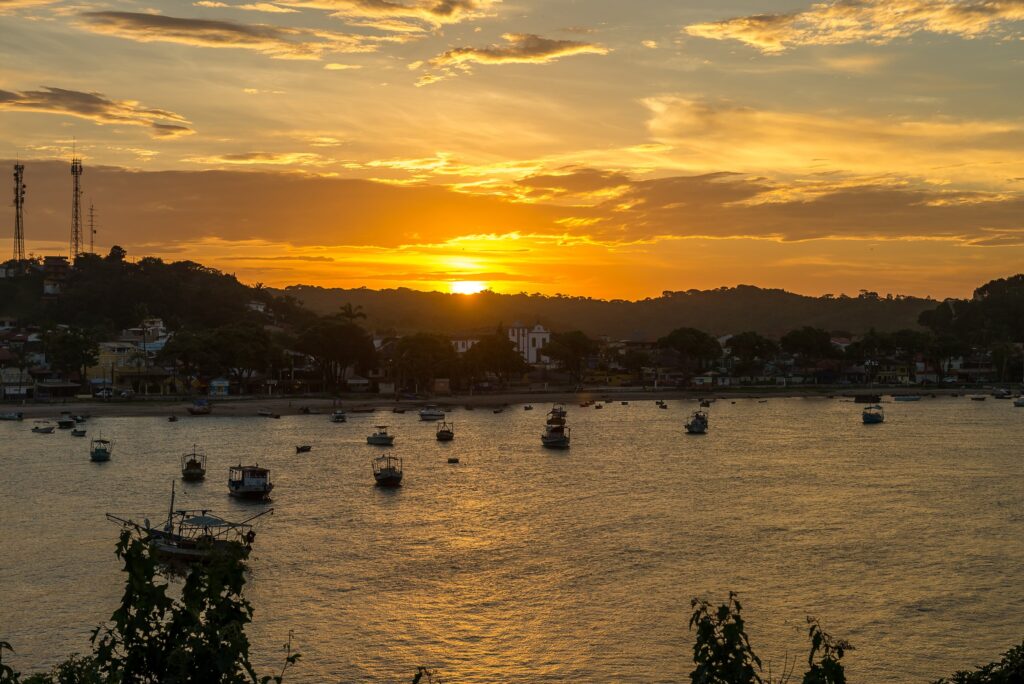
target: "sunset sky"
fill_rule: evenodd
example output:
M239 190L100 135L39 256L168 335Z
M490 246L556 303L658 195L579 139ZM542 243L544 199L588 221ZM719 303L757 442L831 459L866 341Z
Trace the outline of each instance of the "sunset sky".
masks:
M11 254L10 165L16 157L26 162L28 251L66 254L70 219L70 158L73 141L85 164L85 204L96 204L98 252L120 243L133 256L189 258L271 286L304 283L327 286L558 293L636 299L672 290L751 284L816 294L871 290L940 297L965 295L984 281L1024 270L1024 0L851 0L819 3L795 0L350 0L78 2L0 0L0 158L3 164L0 258Z

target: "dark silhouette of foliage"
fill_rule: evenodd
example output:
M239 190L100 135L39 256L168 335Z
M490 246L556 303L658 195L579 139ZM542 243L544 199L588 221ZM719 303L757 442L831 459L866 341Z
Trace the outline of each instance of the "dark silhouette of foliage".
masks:
M689 372L703 370L707 365L721 357L722 351L721 346L715 338L700 330L693 328L685 327L676 329L657 341L659 347L670 349L679 354L682 367Z
M829 358L835 355L835 351L831 343L831 336L827 330L807 326L798 329L792 330L783 335L780 341L782 349L792 354L798 355L806 361L814 361Z
M958 671L950 677L938 680L933 684L1021 684L1024 680L1024 641L1005 653L1000 661L995 662L977 668L973 671Z
M803 684L846 684L845 672L840 662L846 651L854 649L847 640L835 639L827 633L823 631L818 620L808 616L809 629L808 634L811 641L811 648L808 657L808 669L802 680Z
M548 343L541 349L541 353L560 365L574 380L579 381L582 377L585 363L588 357L596 353L598 347L597 343L580 330L553 333Z
M693 610L688 626L696 632L693 654L695 668L690 675L692 684L761 684L762 680L757 672L761 669L761 661L750 646L741 614L742 608L735 593L730 592L728 602L714 609L707 601L694 598L690 603Z
M85 369L96 364L98 357L98 346L95 335L88 331L73 327L61 327L47 332L44 336L44 347L47 359L52 367L61 371L67 376L73 371L78 373L84 379Z
M481 336L477 342L463 355L463 364L467 373L470 377L477 378L487 373L493 374L502 384L512 379L520 376L528 370L528 365L523 358L505 332L504 328L500 327L492 334Z
M274 293L291 295L321 315L332 315L344 302L363 306L368 313L367 323L376 330L393 329L400 334L418 331L452 334L463 334L491 330L496 321L538 321L554 331L580 330L591 336L608 335L615 339L656 339L681 326L694 327L718 336L748 329L775 338L794 328L812 324L823 329L845 329L859 335L870 328L887 331L916 326L920 313L937 305L934 300L906 297L872 299L853 297L812 297L746 285L702 291L666 292L661 296L635 301L529 294L501 294L485 291L469 297L437 292L421 292L404 288L376 290L366 288L334 289L297 285Z

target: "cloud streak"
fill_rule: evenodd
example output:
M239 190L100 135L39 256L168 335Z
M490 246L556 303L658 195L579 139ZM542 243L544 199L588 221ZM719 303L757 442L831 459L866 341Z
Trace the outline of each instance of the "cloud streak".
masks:
M429 64L439 67L454 66L472 63L481 64L545 64L572 55L589 54L606 55L610 50L597 44L579 41L549 39L533 34L522 34L508 33L503 35L506 45L494 45L482 48L466 47L453 48L431 59Z
M89 120L99 124L121 124L146 127L152 137L165 138L190 134L195 132L185 124L189 122L182 116L171 111L145 107L133 100L112 100L98 92L85 92L53 87L44 87L40 90L23 91L17 92L0 90L0 110L61 114Z
M278 59L319 60L324 53L337 52L372 52L381 39L319 30L283 27L266 24L246 24L228 21L173 17L165 15L114 11L99 11L81 13L81 25L89 31L140 42L163 42L201 47L247 49Z
M793 47L811 45L834 45L860 42L883 44L921 32L973 38L1000 32L1009 24L1024 20L1024 4L1018 0L974 0L967 2L955 0L839 0L812 4L807 10L788 13L751 15L686 26L683 31L692 36L716 40L736 40L769 54L782 52Z
M281 0L275 4L293 7L327 10L335 17L346 19L357 25L392 31L422 30L425 26L435 28L484 17L499 0L409 0L402 2L391 0Z

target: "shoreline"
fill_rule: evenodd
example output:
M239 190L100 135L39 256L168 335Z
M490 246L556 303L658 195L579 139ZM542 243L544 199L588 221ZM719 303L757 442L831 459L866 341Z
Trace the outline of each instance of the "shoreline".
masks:
M438 396L430 399L391 399L379 396L347 395L339 398L294 396L290 397L232 397L210 400L214 411L206 418L251 416L256 417L259 411L268 411L280 415L302 415L304 406L310 413L327 414L339 407L349 412L361 409L388 410L398 407L408 410L414 410L427 404L435 404L444 408L461 408L465 406L495 408L521 404L545 405L550 404L574 405L587 401L654 401L659 399L693 401L703 398L724 399L819 398L849 399L858 394L876 394L883 396L915 394L924 397L955 396L989 392L981 389L933 389L917 391L913 388L902 387L788 388L764 387L760 388L718 388L713 391L666 389L599 388L577 391L567 390L506 392L487 394ZM21 412L24 420L52 418L64 411L96 417L144 417L165 416L190 417L187 410L193 398L135 399L109 401L71 399L61 402L24 404L0 404L0 413Z

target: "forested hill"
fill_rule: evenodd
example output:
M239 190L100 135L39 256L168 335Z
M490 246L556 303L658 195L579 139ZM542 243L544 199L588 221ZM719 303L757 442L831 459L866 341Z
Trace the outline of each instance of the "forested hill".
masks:
M918 327L918 314L937 305L935 300L909 297L885 298L869 292L856 297L809 297L780 290L743 286L700 291L667 292L661 297L637 301L603 300L578 297L498 294L487 292L469 296L404 289L375 290L291 286L278 293L291 295L318 314L334 313L345 303L361 307L367 315L366 326L370 329L402 332L425 331L454 334L491 329L498 323L510 325L517 321L527 325L539 322L556 331L579 329L591 335L608 335L615 339L653 340L680 326L693 327L717 335L751 330L777 337L792 329L807 326L859 334L873 328L881 332Z

